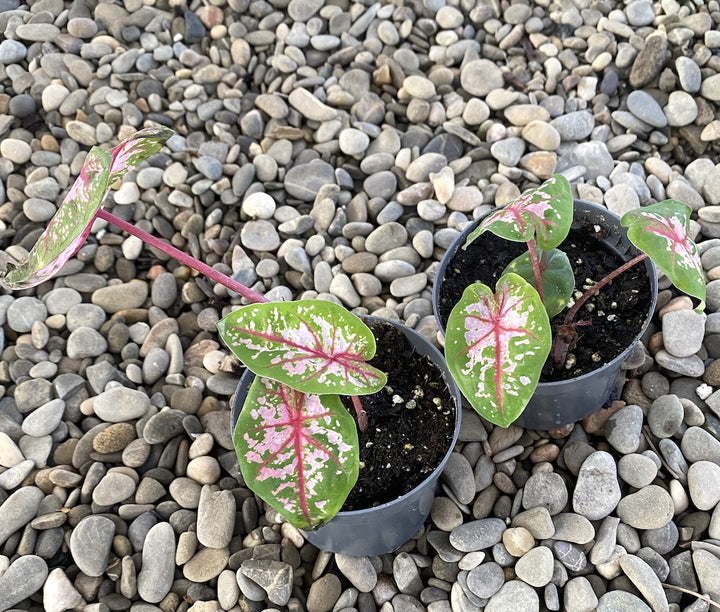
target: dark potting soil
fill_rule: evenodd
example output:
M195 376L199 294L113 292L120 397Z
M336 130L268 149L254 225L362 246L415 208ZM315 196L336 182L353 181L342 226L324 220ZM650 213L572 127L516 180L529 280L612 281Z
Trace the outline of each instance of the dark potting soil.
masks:
M343 506L342 511L363 509L389 502L410 491L434 471L450 447L455 427L455 401L444 381L441 370L427 358L417 353L401 331L388 323L372 322L370 326L376 338L377 353L370 363L387 374L389 382L380 392L359 397L368 417L368 426L365 432L359 432L360 466L359 478ZM355 415L351 400L342 396L342 401L350 413Z
M630 345L646 321L651 297L650 284L643 262L626 271L598 292L581 310L576 317L575 322L586 321L590 324L577 327L578 339L576 347L570 352L575 358L574 366L556 370L549 358L540 377L542 383L569 379L592 371L615 358ZM509 262L527 250L526 243L508 242L487 231L465 250L459 249L453 260L446 270L439 307L441 319L446 323L453 306L459 301L465 288L478 280L494 289L496 282ZM588 286L587 278L595 283L625 262L616 254L611 251L592 235L593 229L589 228L573 230L558 248L567 254L574 270L576 291L584 292L583 286ZM553 335L563 322L567 308L551 319Z

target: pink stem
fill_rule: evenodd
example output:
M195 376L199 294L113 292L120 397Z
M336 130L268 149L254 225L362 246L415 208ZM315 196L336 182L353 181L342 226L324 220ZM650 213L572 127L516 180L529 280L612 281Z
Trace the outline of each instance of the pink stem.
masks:
M591 287L584 293L567 313L564 320L564 325L570 325L579 310L587 301L591 297L599 291L604 286L616 278L625 271L648 257L646 253L642 253L611 272Z
M527 243L535 281L535 287L542 302L544 303L544 299L542 283L542 273L537 256L534 240L530 239Z
M201 273L252 302L261 303L269 301L266 297L250 289L184 252L110 213L100 207L97 216L125 231L180 262Z
M357 416L358 429L362 432L366 431L368 426L368 419L366 411L364 409L358 396L350 396Z

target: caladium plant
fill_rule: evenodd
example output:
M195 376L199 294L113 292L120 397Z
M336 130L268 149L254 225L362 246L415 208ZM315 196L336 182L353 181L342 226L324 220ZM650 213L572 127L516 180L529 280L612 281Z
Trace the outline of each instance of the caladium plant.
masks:
M628 212L621 218L621 225L628 227L628 238L642 253L594 283L571 305L575 282L568 258L557 248L567 236L572 223L573 201L569 184L563 176L555 175L537 188L528 191L506 206L488 215L468 237L464 248L487 230L507 240L526 243L529 251L510 262L499 280L495 291L479 282L468 287L449 315L446 330L446 356L449 368L468 401L486 419L500 426L507 426L519 417L532 396L547 358L551 358L556 368L563 367L578 338L576 328L592 321L574 321L586 301L626 270L649 257L678 289L698 299L697 312L704 310L706 286L705 278L696 245L689 235L690 207L675 200L668 200ZM565 311L565 315L554 337L547 319Z
M357 480L359 465L358 435L353 417L346 411L337 394L351 395L361 428L365 416L359 396L379 391L386 384L386 375L366 362L375 355L375 340L371 331L359 318L336 304L322 301L271 303L263 296L156 237L104 210L102 206L111 186L158 149L174 134L168 127L146 128L109 151L93 146L77 178L39 240L22 261L12 263L0 275L0 283L12 291L32 287L53 278L85 242L96 219L103 219L221 284L252 303L230 313L218 323L219 334L231 350L256 375L233 435L242 474L250 488L297 527L309 529L324 524L337 513Z

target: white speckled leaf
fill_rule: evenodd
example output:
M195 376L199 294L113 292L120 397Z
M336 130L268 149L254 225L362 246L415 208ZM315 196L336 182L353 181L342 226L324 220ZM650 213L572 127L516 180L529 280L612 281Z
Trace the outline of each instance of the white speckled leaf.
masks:
M647 254L679 290L697 298L701 301L696 310L700 312L704 310L706 294L705 276L696 245L689 235L690 206L674 200L667 200L628 212L621 218L621 224L628 227L628 239L638 248Z
M16 265L9 265L7 271L0 281L11 289L16 290L35 286L53 277L78 250L87 238L96 215L113 181L122 177L150 155L160 149L165 141L174 133L169 128L149 128L140 131L109 152L94 146L88 154L77 178L64 199L53 219L49 222L45 231L25 258Z
M353 418L344 408L338 396L305 394L271 379L256 377L249 390L245 404L236 424L234 442L244 480L252 490L296 527L306 529L317 527L327 522L339 511L358 477L359 459L357 430Z
M251 370L260 376L267 376L307 393L324 394L342 393L350 395L369 394L380 390L386 382L386 375L366 362L375 355L375 340L371 331L359 318L336 304L318 300L302 300L293 302L265 303L248 305L229 314L217 323L221 337L233 353Z
M558 246L567 236L572 222L573 212L573 199L568 181L561 174L556 174L538 187L527 191L513 201L488 215L478 227L468 236L465 247L487 230L507 240L525 242L534 238L541 250L549 250Z
M495 295L487 285L476 283L467 288L449 316L446 333L445 351L448 366L461 391L478 413L492 423L506 427L519 416L532 396L551 347L551 331L547 313L535 289L521 277L513 273L507 273L498 280Z

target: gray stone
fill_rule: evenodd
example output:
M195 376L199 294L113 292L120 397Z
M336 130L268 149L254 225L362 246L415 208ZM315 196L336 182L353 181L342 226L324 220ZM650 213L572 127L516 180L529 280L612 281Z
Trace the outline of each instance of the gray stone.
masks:
M70 537L70 552L75 563L82 572L91 577L101 577L105 571L110 555L116 525L109 518L102 516L85 516L73 530Z
M7 539L14 533L22 528L35 517L41 502L45 496L43 492L37 487L27 486L20 489L9 496L0 506L0 545L4 544Z
M711 461L716 464L720 465L720 441L707 431L699 427L690 427L685 432L681 441L680 448L685 459L690 462L703 461Z
M566 583L563 590L564 602L564 610L567 612L589 612L595 610L598 603L598 599L589 580L583 576L573 578Z
M617 506L617 515L624 523L637 529L657 529L665 526L672 518L674 514L674 505L669 493L659 486L651 484L621 499Z
M669 608L666 594L657 576L650 566L645 561L634 555L625 555L619 558L620 566L624 572L650 605L654 612L668 612Z
M450 544L458 550L462 552L468 552L482 550L493 546L502 540L502 535L506 528L505 524L502 520L495 518L487 518L468 522L455 528L450 534Z
M488 562L471 569L467 576L467 587L478 597L484 599L492 597L503 585L505 581L504 571L501 566L494 562Z
M665 313L662 319L662 328L664 349L676 357L688 357L695 354L701 347L705 329L706 316L693 310L676 310Z
M476 491L475 480L472 467L464 455L457 453L452 453L448 459L442 474L442 478L447 484L460 503L464 504L468 504L472 502Z
M286 605L291 595L293 583L293 569L289 564L269 559L252 559L243 562L240 568L240 572L259 586L265 591L270 602L280 606Z
M137 419L145 415L150 407L150 401L146 393L125 387L113 387L101 393L94 398L93 407L95 414L104 421L114 423Z
M564 480L558 473L545 473L539 472L531 476L527 481L524 487L522 501L523 508L529 509L539 506L545 507L551 515L557 514L564 509L568 501L568 491Z
M197 529L197 539L203 546L220 549L228 546L232 537L235 525L235 514L236 510L235 499L230 491L213 491L210 486L204 485L201 490L198 508Z
M639 445L644 416L642 410L639 406L631 404L623 407L609 418L606 424L605 433L608 441L615 449L624 454L635 452Z
M720 466L710 461L698 461L690 465L687 475L688 486L690 497L695 507L701 510L713 510L720 500Z
M142 565L137 578L137 585L138 593L143 600L150 603L158 603L168 594L172 586L174 578L176 544L174 531L170 524L165 522L160 522L150 529L145 539L142 554Z
M597 612L626 612L631 610L634 612L653 612L648 605L635 595L626 591L616 590L605 592L599 599L597 607Z
M538 612L540 608L538 595L532 587L519 580L512 580L505 583L501 588L490 600L485 608L485 612L506 612L509 610L514 610L526 612Z
M574 511L590 520L599 520L609 515L616 507L621 497L621 493L617 478L617 470L615 461L611 455L604 451L595 451L582 464L574 490L572 503Z
M552 551L546 546L539 546L530 550L518 560L515 566L515 572L518 578L530 585L537 588L543 587L549 583L552 578L554 570L553 557Z
M46 561L36 555L24 555L17 558L0 575L0 610L8 610L26 599L41 589L48 575L48 569Z
M652 433L659 438L670 438L678 431L682 424L685 412L682 404L679 398L674 395L664 395L654 400L648 412L648 424Z

